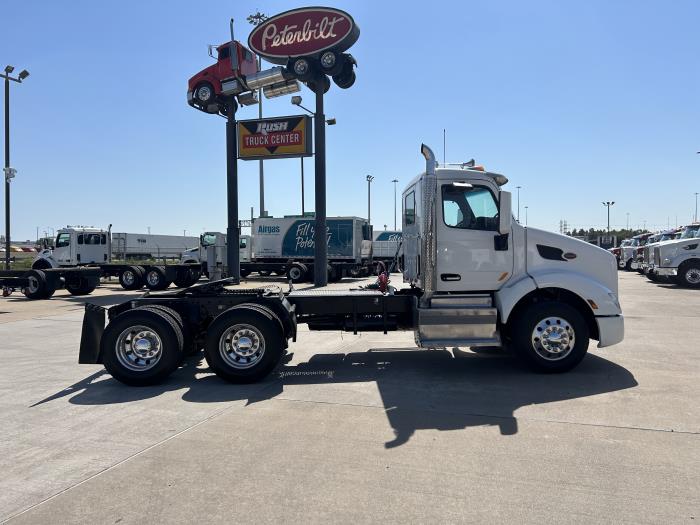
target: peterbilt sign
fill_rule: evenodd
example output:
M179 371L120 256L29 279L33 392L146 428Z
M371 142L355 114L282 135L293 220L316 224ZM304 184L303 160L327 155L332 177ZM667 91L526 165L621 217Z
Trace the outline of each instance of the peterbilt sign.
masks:
M359 28L349 14L339 9L324 7L308 7L287 11L270 18L255 28L248 38L248 45L252 50L270 62L285 65L291 57L314 56L326 50L332 49L338 52L343 52L353 45L359 37Z
M243 120L238 122L238 159L249 160L308 156L312 154L311 147L311 140L308 134L311 127L309 116L301 115L273 118Z

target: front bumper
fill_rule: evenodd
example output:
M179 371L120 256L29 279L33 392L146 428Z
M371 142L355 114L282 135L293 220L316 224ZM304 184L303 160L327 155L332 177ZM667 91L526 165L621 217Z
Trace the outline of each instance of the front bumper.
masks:
M640 267L640 263L637 261L632 261L630 265L630 268L633 270L638 270Z
M677 268L665 267L658 267L660 268L656 268L656 274L660 276L677 276Z
M598 327L599 339L598 348L600 348L614 345L621 342L624 338L624 315L618 315L616 316L596 317L595 319Z

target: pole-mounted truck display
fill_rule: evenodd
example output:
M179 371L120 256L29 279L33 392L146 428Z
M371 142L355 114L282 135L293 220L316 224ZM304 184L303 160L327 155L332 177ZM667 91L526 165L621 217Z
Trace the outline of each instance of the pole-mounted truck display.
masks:
M573 368L586 356L591 338L604 348L623 340L624 322L619 303L615 256L607 251L574 238L522 226L511 215L511 194L503 189L507 178L467 163L460 168L438 167L432 150L422 146L427 168L403 191L403 280L411 286L397 290L388 283L388 274L381 274L374 289L339 291L320 289L282 291L279 287L247 289L232 287L232 280L215 281L172 292L152 293L107 309L86 304L79 358L79 363L102 363L115 379L134 385L155 384L171 374L190 351L203 348L209 367L220 377L237 384L258 381L270 373L282 359L290 340L296 341L298 324L306 324L310 330L379 331L412 330L420 348L484 347L510 348L536 371L564 372Z

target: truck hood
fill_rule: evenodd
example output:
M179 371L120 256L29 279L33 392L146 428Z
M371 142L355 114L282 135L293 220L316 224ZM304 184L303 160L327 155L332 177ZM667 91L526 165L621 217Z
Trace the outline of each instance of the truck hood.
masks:
M570 272L598 283L606 288L617 296L618 292L617 263L615 256L606 250L586 242L571 237L529 227L526 229L527 241L527 271L537 281L537 276L553 272L562 273Z
M671 259L683 250L688 250L689 252L697 249L700 244L700 238L690 238L686 239L678 239L659 244L655 247L659 250L662 266L664 259Z

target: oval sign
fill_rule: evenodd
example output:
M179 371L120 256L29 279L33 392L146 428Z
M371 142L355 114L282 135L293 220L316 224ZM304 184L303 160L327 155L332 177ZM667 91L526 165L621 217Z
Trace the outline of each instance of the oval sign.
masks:
M330 49L340 52L345 51L356 42L359 36L359 28L349 14L339 9L324 7L308 7L287 11L272 17L256 27L250 35L248 41L249 48L270 62L285 65L290 57L313 56Z

